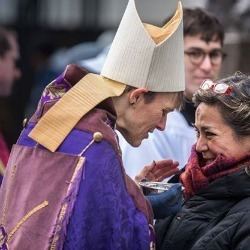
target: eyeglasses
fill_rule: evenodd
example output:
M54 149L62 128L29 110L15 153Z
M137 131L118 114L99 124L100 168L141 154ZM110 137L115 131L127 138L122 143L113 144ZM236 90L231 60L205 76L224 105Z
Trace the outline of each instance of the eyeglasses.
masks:
M214 83L212 80L208 79L206 81L205 79L201 85L200 84L200 89L207 91L208 90L212 90L214 92L218 94L222 94L229 95L232 93L233 89L233 87L228 85L224 83Z
M213 65L217 65L221 63L222 63L222 61L226 56L226 54L220 50L219 49L213 50L208 53L200 49L194 49L196 50L186 51L184 52L190 59L192 63L197 65L201 64L204 60L207 54L209 56L210 60Z

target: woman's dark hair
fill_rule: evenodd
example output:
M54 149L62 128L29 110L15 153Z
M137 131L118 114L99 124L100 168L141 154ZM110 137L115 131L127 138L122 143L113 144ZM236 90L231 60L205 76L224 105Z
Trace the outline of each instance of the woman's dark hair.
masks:
M193 101L197 107L201 102L209 105L217 106L226 124L230 126L238 137L246 136L250 136L250 76L244 74L240 72L237 72L233 75L218 81L216 81L216 84L224 83L230 86L231 92L228 94L219 94L214 92L212 88L205 90L200 89L194 94Z

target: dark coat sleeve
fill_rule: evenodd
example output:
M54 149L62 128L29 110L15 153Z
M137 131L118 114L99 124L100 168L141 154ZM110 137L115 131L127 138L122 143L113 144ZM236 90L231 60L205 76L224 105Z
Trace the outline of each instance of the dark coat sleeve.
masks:
M235 235L233 238L233 245L232 249L239 250L249 250L250 248L250 231L249 227L250 223L250 211L246 213L242 217L236 229L235 230Z

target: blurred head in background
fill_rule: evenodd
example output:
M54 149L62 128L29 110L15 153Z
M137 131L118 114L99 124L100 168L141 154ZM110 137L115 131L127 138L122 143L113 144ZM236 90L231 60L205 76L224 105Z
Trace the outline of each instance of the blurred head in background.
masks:
M17 42L17 38L15 33L6 29L2 27L0 27L0 96L8 96L11 94L13 83L21 77L21 72L17 65L20 56L19 51L19 47Z
M183 18L184 22L184 42L185 64L185 82L186 86L185 95L187 99L191 100L194 93L199 87L202 81L206 79L216 79L221 69L222 62L225 55L222 50L224 38L224 30L221 24L218 19L214 16L208 13L204 10L199 8L192 9L184 8L184 14Z

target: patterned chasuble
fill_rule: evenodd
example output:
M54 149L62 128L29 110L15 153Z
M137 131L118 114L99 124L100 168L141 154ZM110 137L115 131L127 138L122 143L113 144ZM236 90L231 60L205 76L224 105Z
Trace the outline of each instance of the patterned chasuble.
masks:
M71 86L78 81L71 81L66 72L50 84L49 84L43 93L36 112L26 125L12 150L6 173L0 193L0 249L49 249L88 249L127 250L136 249L140 250L154 249L154 233L152 225L152 209L134 182L124 172L119 148L116 135L114 131L115 117L112 106L111 101L107 100L84 116L66 138L55 153L49 151L27 136L38 120ZM73 68L73 75L83 75L78 68ZM99 135L98 140L95 135Z

